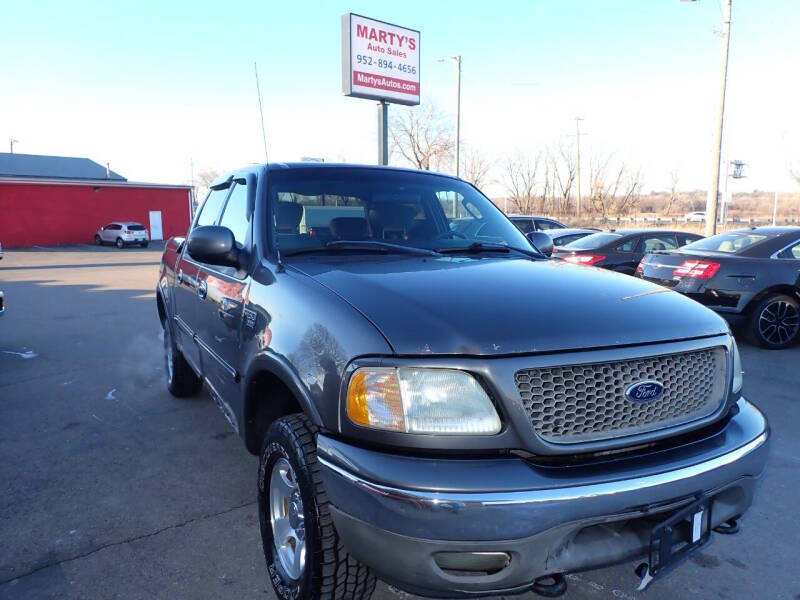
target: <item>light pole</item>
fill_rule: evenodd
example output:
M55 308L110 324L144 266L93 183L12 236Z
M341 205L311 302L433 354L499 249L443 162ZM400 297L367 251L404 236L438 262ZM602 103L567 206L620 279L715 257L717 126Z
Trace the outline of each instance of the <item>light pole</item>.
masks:
M10 153L14 154L13 153L14 149L14 144L19 142L19 140L11 138L9 141L10 143Z
M576 171L577 193L576 213L576 217L580 217L581 211L581 187L580 164L580 136L583 135L580 131L580 123L583 119L579 117L575 117L576 125Z
M716 234L718 204L722 137L727 74L732 6L732 0L719 0L722 12L722 62L718 112L715 125L711 184L707 197L706 216L706 237ZM697 0L688 0L693 2Z
M460 177L460 111L461 89L461 55L448 57L456 62L457 70L457 91L456 114L455 137L455 152L456 176ZM441 58L436 61L439 62L444 62L447 58Z

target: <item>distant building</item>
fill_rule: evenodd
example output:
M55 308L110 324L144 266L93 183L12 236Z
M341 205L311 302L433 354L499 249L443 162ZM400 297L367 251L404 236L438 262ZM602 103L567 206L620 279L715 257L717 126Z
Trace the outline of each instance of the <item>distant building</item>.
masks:
M189 225L192 198L190 186L182 186L132 182L112 170L86 158L0 153L0 241L4 247L92 243L96 229L113 221L137 221L146 226L152 239L156 240L186 233Z

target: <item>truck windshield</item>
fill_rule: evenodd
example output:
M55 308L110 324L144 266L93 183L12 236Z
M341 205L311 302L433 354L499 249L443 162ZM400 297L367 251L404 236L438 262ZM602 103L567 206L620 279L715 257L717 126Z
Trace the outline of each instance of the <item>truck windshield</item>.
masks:
M358 253L360 247L365 253L369 246L355 244L343 245L339 242L382 242L388 252L392 246L405 246L430 250L456 251L461 248L473 253L482 247L473 245L478 241L487 246L500 245L532 251L528 240L489 200L469 184L446 176L375 168L304 167L295 169L270 170L268 176L269 195L272 214L272 240L284 255L308 254L307 249L338 249Z

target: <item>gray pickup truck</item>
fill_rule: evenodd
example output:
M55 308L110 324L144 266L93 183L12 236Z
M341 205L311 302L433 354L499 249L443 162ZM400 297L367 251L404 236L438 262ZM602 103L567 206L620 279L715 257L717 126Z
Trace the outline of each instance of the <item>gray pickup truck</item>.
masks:
M167 241L155 295L163 329L169 391L187 397L205 386L249 451L259 455L258 498L263 547L271 583L282 600L368 599L378 578L413 593L442 597L470 597L532 591L552 597L565 592L568 573L634 560L641 590L718 534L734 534L750 504L767 459L769 429L763 414L742 396L742 370L737 347L722 317L678 293L632 277L547 259L548 243L539 231L525 236L476 188L454 177L402 169L313 164L272 164L250 167L222 176L213 184L186 237Z

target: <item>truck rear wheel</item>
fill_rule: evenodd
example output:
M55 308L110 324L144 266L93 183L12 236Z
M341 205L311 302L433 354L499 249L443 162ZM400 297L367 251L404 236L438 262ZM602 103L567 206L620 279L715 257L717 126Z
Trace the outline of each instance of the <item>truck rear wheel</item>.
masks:
M195 373L175 344L172 335L169 323L164 323L164 329L163 331L164 339L165 364L167 377L168 389L173 396L180 397L187 397L197 394L200 390L202 386L202 380Z
M258 484L259 514L263 547L270 579L277 596L282 600L368 600L374 591L376 579L369 569L347 554L334 527L316 456L316 429L304 415L296 414L279 419L272 424L265 435L260 460Z

